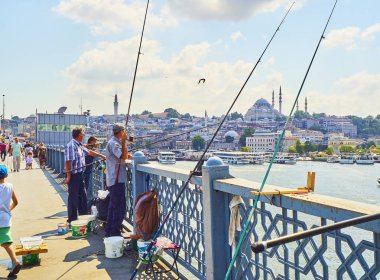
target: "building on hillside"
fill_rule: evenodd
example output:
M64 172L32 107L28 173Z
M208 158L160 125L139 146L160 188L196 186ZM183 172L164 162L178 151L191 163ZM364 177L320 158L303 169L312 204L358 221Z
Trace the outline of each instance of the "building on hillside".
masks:
M295 147L296 145L297 140L299 140L299 138L294 136L284 136L281 147L281 151L286 152L288 151L290 147Z
M246 140L246 146L252 149L253 152L272 152L274 151L280 136L280 133L276 132L275 133L271 132L255 132L252 137L247 137Z
M190 140L179 140L175 141L175 149L183 149L188 150L192 149L192 141Z
M324 140L324 135L323 133L319 131L309 130L298 130L298 131L293 133L293 136L299 139L301 143L306 143L304 142L308 141L314 144L322 144Z
M347 137L345 137L343 133L331 133L330 135L329 133L328 146L329 148L333 148L334 153L339 153L339 150L341 146L350 146L354 148L361 144L361 142L355 139L351 139Z
M331 117L322 118L320 122L320 126L328 132L326 133L343 133L345 137L353 138L357 137L357 126L353 124L351 119L344 117L331 116Z
M257 122L261 120L275 120L276 118L281 116L281 114L275 109L273 107L268 101L262 98L258 100L257 100L254 105L250 108L248 110L246 114L245 115L245 121L252 121Z

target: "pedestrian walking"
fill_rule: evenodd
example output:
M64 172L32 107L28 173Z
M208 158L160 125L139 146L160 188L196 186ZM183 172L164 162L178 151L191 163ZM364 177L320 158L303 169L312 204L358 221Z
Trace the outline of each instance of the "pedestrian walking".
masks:
M0 147L0 154L1 152L0 156L2 161L4 162L6 157L7 149L7 144L3 141L5 140L1 140Z
M21 264L17 259L12 245L13 241L11 235L11 211L18 205L18 200L13 188L12 184L4 182L7 177L8 173L7 169L4 165L0 165L0 244L5 250L9 256L12 262L12 269L8 276L9 277L16 277L21 268Z
M72 134L73 139L66 145L64 154L66 175L65 182L68 186L68 192L69 192L67 205L68 209L68 222L70 226L72 221L77 220L79 211L79 215L87 214L87 198L85 186L84 187L83 173L85 169L85 155L89 154L96 157L106 158L104 155L88 149L83 146L82 143L84 136L84 132L83 128L79 127L73 129Z
M121 236L122 224L126 211L125 184L127 175L126 170L126 165L125 160L131 157L128 153L127 143L126 142L128 137L122 124L115 124L113 127L113 136L107 144L105 153L106 155L106 181L110 194L110 201L108 211L106 229L105 227L106 237L115 236Z
M16 137L14 138L14 142L11 146L11 152L10 152L13 157L13 171L16 172L16 171L19 172L20 168L21 158L23 151L22 145L23 144L19 143L19 139Z
M38 147L37 156L39 160L40 167L41 169L45 169L46 167L47 149L44 143L40 143L40 145Z

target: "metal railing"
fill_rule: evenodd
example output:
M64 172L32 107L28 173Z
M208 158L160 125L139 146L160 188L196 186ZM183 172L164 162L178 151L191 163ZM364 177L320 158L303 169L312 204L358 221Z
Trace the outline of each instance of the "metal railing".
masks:
M380 212L380 206L366 204L314 194L301 195L261 196L250 227L248 237L243 243L242 250L235 264L231 279L380 279L380 220L336 231L269 249L262 254L253 254L249 245L258 240L266 240L343 220L368 214ZM259 184L233 177L229 174L229 168L213 157L203 166L202 177L194 177L188 189L184 192L164 229L163 234L182 246L179 261L196 279L223 279L232 256L228 238L230 213L229 204L234 195L243 197L245 205L240 207L240 218L242 225L246 220L255 196L250 193ZM134 158L134 162L128 166L130 171L127 185L127 209L126 220L133 224L133 202L137 196L148 189L155 188L158 194L161 213L163 217L176 198L180 187L188 177L188 171L149 163L142 153L136 152ZM57 153L48 156L49 167L60 167L62 149L53 148ZM93 170L94 189L104 186L96 182L104 182L104 172L99 170Z

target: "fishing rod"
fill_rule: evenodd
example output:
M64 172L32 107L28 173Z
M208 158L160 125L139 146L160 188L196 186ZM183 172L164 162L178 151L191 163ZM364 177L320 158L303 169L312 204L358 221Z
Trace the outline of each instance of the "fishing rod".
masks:
M181 196L184 191L188 186L194 174L201 166L204 161L205 155L212 143L222 126L233 107L249 80L262 58L287 16L294 4L294 1L288 10L265 47L260 56L242 86L229 108L212 137L208 143L200 158L193 169L185 183L181 187L177 196L171 207L169 209L163 221L143 255L143 257L139 259L138 263L130 278L130 280L134 279L142 262L150 252L152 248L154 243L161 232L169 217L173 211L177 204Z
M263 180L260 187L259 192L254 201L253 206L246 221L234 254L226 274L224 280L228 280L232 271L235 262L238 254L241 248L243 242L246 236L249 225L253 217L254 212L257 207L258 202L260 198L260 194L263 189L268 177L275 158L279 149L284 136L286 128L287 128L292 116L295 107L303 87L312 65L317 52L322 41L325 37L325 32L329 23L336 6L338 0L336 0L326 23L317 45L302 82L298 92L294 101L289 115L288 116L285 124L276 147L269 164Z
M138 53L135 67L134 74L131 91L128 108L126 122L126 130L128 124L130 111L132 100L135 82L136 79L138 66L139 62L139 58L141 53L141 49L144 32L145 28L146 20L149 4L149 0L147 0L147 3L145 13L142 30L140 39Z
M296 233L280 237L275 239L258 242L253 243L251 246L252 251L255 253L260 253L267 249L280 245L282 245L302 239L308 238L313 236L323 234L332 231L372 221L380 219L380 213L373 214L367 215L360 217L347 220L330 225L322 226L301 232Z

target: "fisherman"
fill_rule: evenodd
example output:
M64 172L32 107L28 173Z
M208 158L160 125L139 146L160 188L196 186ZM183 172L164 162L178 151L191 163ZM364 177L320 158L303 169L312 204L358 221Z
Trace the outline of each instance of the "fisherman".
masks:
M83 128L77 127L72 130L72 135L73 139L66 145L64 158L65 160L65 167L66 173L65 184L68 184L68 205L67 203L68 211L68 219L69 227L72 221L77 220L79 211L79 215L83 215L87 214L87 199L86 190L84 184L84 180L83 173L85 169L85 155L87 154L105 159L105 156L99 153L83 147L82 143L84 136Z
M126 179L127 177L125 160L132 157L128 153L127 142L128 136L122 124L113 124L113 136L107 144L106 149L106 181L110 194L110 201L107 218L107 222L105 230L106 232L106 237L115 236L121 236L122 224L126 211L125 186Z
M89 211L91 206L90 204L93 198L93 193L92 182L91 177L92 179L92 166L94 159L93 155L87 154L85 157L85 163L86 165L84 173L84 182L87 195L87 200ZM95 150L99 145L97 142L97 138L93 136L92 136L88 138L87 142L88 143L84 145L87 149L91 150Z

